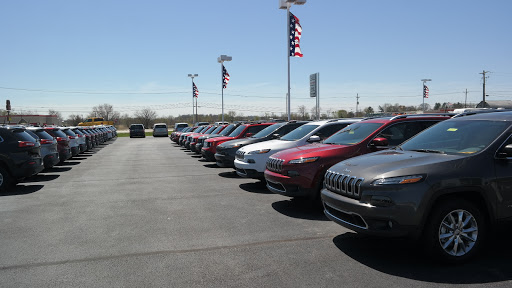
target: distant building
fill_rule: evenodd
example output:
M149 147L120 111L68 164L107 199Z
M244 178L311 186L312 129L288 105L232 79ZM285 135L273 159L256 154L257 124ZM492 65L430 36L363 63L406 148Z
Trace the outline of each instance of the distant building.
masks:
M489 100L491 101L486 100L485 103L482 101L475 107L478 108L495 108L495 109L499 108L508 109L512 109L512 101L510 100Z
M5 116L0 116L0 124L27 124L44 126L45 125L49 126L50 125L62 125L62 120L56 115L10 115L8 120L8 116L4 115Z

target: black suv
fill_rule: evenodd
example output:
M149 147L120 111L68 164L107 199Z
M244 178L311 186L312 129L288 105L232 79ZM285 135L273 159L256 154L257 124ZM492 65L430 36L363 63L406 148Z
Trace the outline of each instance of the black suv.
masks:
M424 131L392 150L386 150L349 159L332 166L326 173L322 193L325 214L333 221L357 232L376 235L393 236L409 235L418 237L425 242L427 253L447 262L462 262L475 255L482 246L493 225L501 220L512 220L512 112L493 112L453 118L442 122Z
M236 152L240 147L251 144L279 138L280 137L305 124L309 121L291 121L289 122L283 122L274 124L262 130L254 135L250 137L246 138L237 139L225 142L217 146L216 152L214 156L216 160L217 165L221 167L234 167L234 163Z
M10 184L14 184L19 180L36 174L44 169L43 162L40 152L40 143L26 132L24 127L18 126L0 126L0 192L5 191Z
M145 138L145 128L143 124L131 124L129 128L129 134L130 138L136 137L140 137Z

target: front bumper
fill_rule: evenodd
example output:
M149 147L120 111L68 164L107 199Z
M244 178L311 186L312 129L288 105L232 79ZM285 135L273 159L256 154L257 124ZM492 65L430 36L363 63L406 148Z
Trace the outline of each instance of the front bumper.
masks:
M316 187L310 187L302 184L299 177L292 177L284 175L267 170L265 170L264 175L267 183L267 187L271 192L282 195L292 197L308 197L313 198L319 195Z
M255 169L256 168L254 164L255 163L248 163L235 159L234 164L236 171L236 172L240 177L247 178L260 179L264 179L264 173L263 171L261 172Z
M201 150L202 157L206 159L208 161L214 162L215 161L214 152L204 149Z
M232 152L228 150L224 150L222 151L217 151L217 153L215 153L215 157L217 165L221 167L234 167L235 154L234 150L233 153L229 153Z
M403 205L394 205L387 207L378 207L362 201L343 196L326 189L321 189L321 196L324 208L324 212L327 217L338 224L359 233L372 235L396 237L399 236L418 235L421 226L417 216L418 212L410 202Z

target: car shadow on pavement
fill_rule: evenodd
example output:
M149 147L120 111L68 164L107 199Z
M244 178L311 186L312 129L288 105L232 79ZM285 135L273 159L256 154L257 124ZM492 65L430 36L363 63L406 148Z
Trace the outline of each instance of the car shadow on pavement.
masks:
M18 184L17 186L11 187L6 191L0 192L0 197L5 196L10 196L23 195L30 194L36 192L40 190L45 186L43 185L28 185Z
M274 194L266 188L266 183L263 181L256 181L258 182L247 183L243 183L239 185L240 188L245 191L253 193L264 194Z
M222 172L218 174L220 177L227 178L235 179L236 178L241 178L236 172L236 171L232 170L234 171L230 171Z
M54 166L54 167L47 169L43 170L43 173L58 173L68 171L72 169L71 167Z
M39 174L32 176L23 180L22 183L38 182L42 182L51 181L60 177L60 175L54 174Z
M65 162L58 164L59 167L66 166L72 166L80 164L82 162L70 161L66 160Z
M416 240L401 238L385 238L362 235L350 232L336 236L333 241L337 248L350 257L364 265L383 273L400 277L427 282L455 284L475 284L499 282L512 280L512 266L510 262L512 255L512 248L509 244L512 234L509 227L508 231L501 233L499 237L493 235L480 256L462 265L451 265L438 262L430 258L422 252L421 244Z
M202 162L206 162L210 164L204 164L203 166L207 168L220 168L217 164L213 162L201 161Z
M278 212L289 217L301 219L321 221L328 221L330 220L326 217L320 204L316 202L310 200L304 199L293 198L272 203L272 207Z

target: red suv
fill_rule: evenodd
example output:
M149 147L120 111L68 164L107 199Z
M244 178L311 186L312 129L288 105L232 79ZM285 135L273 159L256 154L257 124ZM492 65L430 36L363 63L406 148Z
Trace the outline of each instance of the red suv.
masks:
M243 138L249 137L257 133L267 127L276 123L251 123L249 124L244 124L239 126L234 130L228 136L212 138L205 140L204 145L202 148L201 153L204 158L209 161L216 161L214 156L216 152L216 146L226 141Z
M449 119L451 115L419 114L412 115L401 115L393 117L384 117L364 120L350 125L329 137L320 143L284 150L273 155L268 159L264 174L267 184L267 188L274 193L292 197L305 197L315 200L319 198L324 176L328 168L339 162L352 157L395 147L423 130L445 119Z

